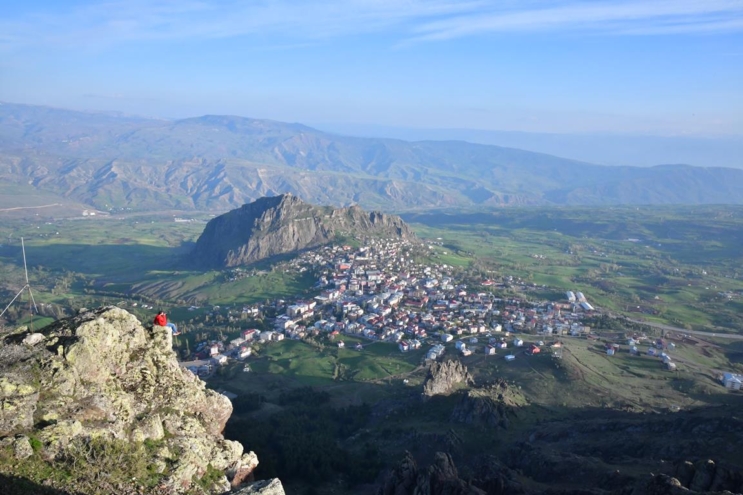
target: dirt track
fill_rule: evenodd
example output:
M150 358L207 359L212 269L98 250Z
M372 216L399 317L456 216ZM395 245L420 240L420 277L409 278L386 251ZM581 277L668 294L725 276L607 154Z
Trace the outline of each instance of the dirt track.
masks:
M631 322L665 330L676 332L680 334L686 334L704 337L710 337L727 339L738 340L743 340L743 335L739 334L719 333L705 332L688 330L681 328L658 323L626 318L626 320Z

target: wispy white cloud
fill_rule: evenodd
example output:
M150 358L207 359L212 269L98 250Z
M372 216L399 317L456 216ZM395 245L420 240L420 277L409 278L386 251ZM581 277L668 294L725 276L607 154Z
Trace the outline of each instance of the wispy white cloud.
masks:
M628 1L585 1L533 2L522 8L505 8L484 10L474 14L452 16L446 19L422 23L414 29L415 33L412 39L416 41L439 40L496 32L575 31L614 34L667 34L741 30L743 26L743 0L632 0Z
M0 46L7 48L36 44L80 45L93 44L105 45L140 40L171 40L234 37L256 34L298 41L325 39L364 33L390 32L403 41L422 41L441 40L499 32L580 31L624 35L649 34L700 33L743 30L743 0L469 0L257 0L246 2L235 0L113 0L106 2L95 2L55 12L29 10L0 20Z
M352 34L384 31L397 25L445 16L473 12L486 4L482 1L430 0L263 0L248 2L233 0L220 1L194 0L114 0L109 2L93 3L62 12L30 12L23 16L0 21L0 43L5 45L54 42L70 44L101 43L113 43L137 40L200 39L232 37L254 34L309 40L337 37Z

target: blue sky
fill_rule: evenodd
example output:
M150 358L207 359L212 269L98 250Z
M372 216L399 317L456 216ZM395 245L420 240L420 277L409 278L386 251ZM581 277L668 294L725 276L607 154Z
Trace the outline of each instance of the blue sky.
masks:
M563 132L606 132L673 135L743 135L743 0L571 0L559 1L397 0L262 0L258 1L162 0L63 1L9 0L0 4L0 100L80 109L109 110L171 118L210 114L231 114L304 123L349 122L396 126Z

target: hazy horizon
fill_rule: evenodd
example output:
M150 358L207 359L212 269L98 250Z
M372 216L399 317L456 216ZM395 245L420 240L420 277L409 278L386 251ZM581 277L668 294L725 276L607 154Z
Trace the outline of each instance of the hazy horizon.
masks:
M304 125L320 131L343 136L371 138L396 139L406 141L459 141L531 151L600 165L644 167L669 164L681 164L702 167L723 167L743 169L743 136L687 136L620 133L545 133L516 131L456 128L404 127L371 124L319 122L295 122L286 123ZM80 111L92 114L111 115L124 118L136 118L172 121L201 117L214 114L190 115L182 118L136 114L113 110L85 110L52 106L40 106L63 111ZM0 104L36 106L23 103L0 101ZM255 116L230 114L234 117L251 119Z
M6 6L0 25L0 100L87 110L108 110L148 116L178 118L207 114L233 114L291 122L354 122L378 126L564 133L614 133L703 136L743 134L743 1L652 0L472 1L313 0L302 2L287 0L246 4L233 1L130 0L57 2L38 0Z

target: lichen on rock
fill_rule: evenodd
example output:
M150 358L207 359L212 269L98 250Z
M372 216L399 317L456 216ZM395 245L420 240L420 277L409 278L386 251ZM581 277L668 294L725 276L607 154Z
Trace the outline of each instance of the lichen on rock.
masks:
M441 363L437 362L432 363L430 367L425 381L423 385L423 396L444 395L450 393L458 383L474 384L474 380L468 371L466 366L460 361L452 359Z
M28 441L18 440L16 450L22 458L47 460L52 469L62 460L86 453L88 466L93 466L98 452L136 452L147 456L142 461L152 477L149 481L169 493L178 493L194 488L194 484L209 471L226 472L247 479L257 464L256 455L244 455L241 443L224 439L221 433L232 411L231 402L225 397L205 388L205 383L179 366L172 345L172 335L169 329L157 326L147 329L130 313L117 307L105 307L56 322L36 333L21 329L3 337L0 349L0 438L31 434L39 443L38 455L29 454ZM228 478L223 475L213 487L230 487ZM0 469L13 475L13 467L2 465ZM85 473L77 473L81 480L85 481Z

